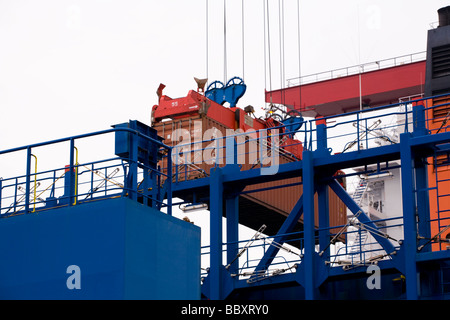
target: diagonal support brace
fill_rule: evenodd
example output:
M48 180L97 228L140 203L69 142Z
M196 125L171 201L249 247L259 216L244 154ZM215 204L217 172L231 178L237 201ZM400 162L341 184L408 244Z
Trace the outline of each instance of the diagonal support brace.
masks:
M301 196L294 207L289 215L279 230L273 241L280 244L284 243L287 237L287 233L291 232L303 213L303 196ZM262 271L265 271L270 265L273 260L277 254L280 248L275 246L270 246L260 261L255 269L254 274L258 274Z
M383 248L387 254L391 254L395 252L395 248L389 240L381 235L381 232L375 232L379 229L375 224L364 212L356 203L350 196L342 186L335 180L331 180L328 184L330 187L336 194L345 204L350 210L354 215L358 215L357 220L358 218L359 222L369 227L368 230L375 239Z

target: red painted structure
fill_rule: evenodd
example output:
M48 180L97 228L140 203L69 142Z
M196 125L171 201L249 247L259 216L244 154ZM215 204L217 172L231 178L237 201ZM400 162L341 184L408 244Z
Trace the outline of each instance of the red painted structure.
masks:
M266 102L270 102L278 104L289 105L302 112L303 115L308 117L325 116L340 114L357 110L360 108L360 81L361 83L361 94L363 107L373 107L397 103L400 97L414 96L423 93L425 79L426 61L417 62L404 64L393 67L322 81L266 92L265 97Z
M272 118L264 119L253 118L238 107L231 108L227 108L209 99L197 91L190 90L187 96L174 99L162 94L163 87L165 86L161 84L157 92L159 97L159 104L152 107L152 123L158 123L164 120L171 120L173 121L195 116L206 117L229 129L236 130L240 129L244 132L253 129L256 133L260 130L268 129L283 125ZM302 144L299 140L284 137L281 147L298 158L301 159L303 149ZM280 128L280 134L284 132L285 128Z
M238 107L228 108L209 99L198 91L190 90L185 97L171 98L163 94L164 85L160 85L157 91L160 102L152 107L152 126L164 140L167 145L175 145L179 143L178 137L173 131L177 129L185 129L191 133L191 141L201 141L205 132L213 128L215 132L220 132L219 137L224 137L229 129L244 132L255 132L252 138L257 138L260 132L257 130L267 130L268 138L272 133L270 128L281 126L280 122L270 117L266 119L258 118ZM263 224L267 225L265 232L274 236L294 207L303 191L300 177L291 177L283 180L259 183L246 186L239 198L239 223L256 230ZM215 164L208 163L212 158L206 158L203 151L203 159L197 158L193 145L190 159L182 164L174 167L175 181L181 181L192 180L207 176ZM286 129L280 128L280 144L279 163L286 163L302 159L303 146L301 141L282 135ZM336 194L329 191L329 222L332 227L345 225L347 219L345 205ZM261 166L250 162L250 147L246 143L245 150L245 161L240 170L247 170ZM196 194L197 200L193 197L194 191L190 195L182 194L174 194L174 197L180 197L186 202L198 201L206 195ZM318 195L316 195L315 216L316 222L318 226ZM209 140L201 143L201 148L209 147ZM219 151L219 158L223 158L223 152ZM304 223L301 217L298 222ZM167 167L162 162L162 168ZM200 123L198 128L195 122ZM226 163L218 163L222 166ZM301 230L299 225L297 230Z

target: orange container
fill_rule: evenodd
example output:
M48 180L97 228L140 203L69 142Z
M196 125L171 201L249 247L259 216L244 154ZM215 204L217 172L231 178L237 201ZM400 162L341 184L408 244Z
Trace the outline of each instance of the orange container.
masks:
M448 153L444 153L428 158L428 178L429 184L430 218L431 236L433 237L443 230L446 226L450 225L450 161ZM427 126L432 134L449 131L445 124L449 119L450 106L445 104L450 103L450 96L446 96L427 100L427 105L437 107L427 109ZM446 243L434 243L432 246L433 251L445 250L450 244ZM450 229L443 232L438 238L442 240L447 239L450 235Z

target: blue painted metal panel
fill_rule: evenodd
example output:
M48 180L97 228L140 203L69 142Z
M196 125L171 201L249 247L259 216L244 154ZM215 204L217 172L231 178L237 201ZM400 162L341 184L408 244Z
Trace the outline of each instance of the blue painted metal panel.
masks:
M0 265L0 298L5 299L200 299L200 231L198 227L164 214L151 208L125 198L117 198L33 214L23 215L0 220L0 252L3 261ZM79 267L78 279L71 278L76 272L68 272L68 267L74 265ZM80 289L68 289L67 282L80 284Z
M143 164L156 166L158 159L158 145L151 140L136 135L126 131L115 131L115 151L116 155L126 158L133 158L129 155L133 152L133 148L138 148L137 153L138 161L145 163ZM158 136L156 130L138 121L134 120L127 123L118 124L113 126L115 128L129 128L135 130L145 136L160 142L164 139ZM132 141L136 139L138 141Z
M314 177L313 154L311 151L303 151L303 158L304 167L303 174L303 188L304 232L304 259L301 265L304 269L304 276L305 298L310 300L314 299L315 279L315 235L314 212Z
M226 226L227 238L227 265L230 265L228 269L231 273L235 273L237 271L238 267L237 261L235 259L238 254L239 250L239 244L238 246L239 236L239 199L237 196L226 198L226 220L227 228Z
M211 171L210 202L210 209L211 213L210 218L210 244L211 248L210 259L210 273L209 277L211 278L210 287L210 299L217 300L222 299L221 290L223 286L222 281L223 264L222 251L222 226L223 202L222 169L218 167Z
M89 299L93 298L110 299L119 299L123 290L123 268L121 264L124 258L125 247L124 230L121 226L126 222L123 208L114 209L113 205L119 205L118 201L106 201L80 207L56 209L45 213L24 215L0 220L0 251L3 262L0 266L0 298L5 299ZM66 273L70 265L79 265L81 272L81 290L69 290L65 284L70 275Z
M417 244L416 211L415 212L416 207L414 190L413 161L411 153L410 138L411 133L403 133L400 137L401 152L402 168L401 166L402 184L402 199L404 228L404 248L405 270L407 293L408 299L417 299L418 295L417 270L416 261Z
M146 207L130 200L127 204L127 213L125 231L126 240L125 261L125 299L132 299L200 299L200 228L191 224L155 210L147 211Z

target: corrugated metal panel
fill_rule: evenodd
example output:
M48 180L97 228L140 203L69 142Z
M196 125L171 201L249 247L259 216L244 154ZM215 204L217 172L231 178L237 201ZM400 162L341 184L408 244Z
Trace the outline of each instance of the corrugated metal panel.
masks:
M264 191L258 191L253 193L242 195L255 202L262 204L276 212L286 216L290 213L303 192L303 185L297 185ZM336 196L334 192L329 189L329 222L330 226L341 226L345 224L347 220L346 211L346 207L342 201ZM257 190L257 189L287 185L301 182L301 177L293 178L254 185L248 186L243 191ZM316 193L315 198L315 223L318 227L318 197ZM335 232L340 231L337 229L332 231ZM303 217L299 220L302 221Z

